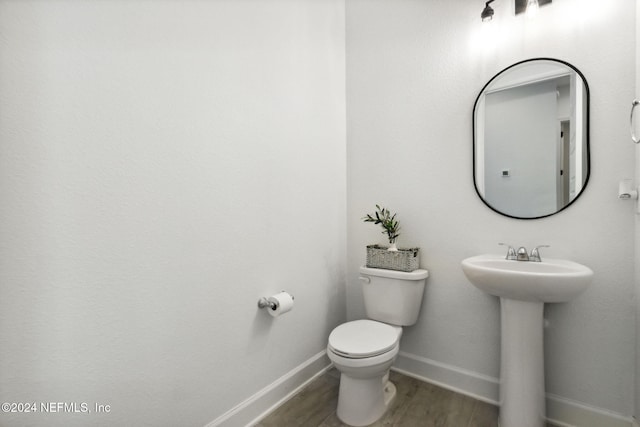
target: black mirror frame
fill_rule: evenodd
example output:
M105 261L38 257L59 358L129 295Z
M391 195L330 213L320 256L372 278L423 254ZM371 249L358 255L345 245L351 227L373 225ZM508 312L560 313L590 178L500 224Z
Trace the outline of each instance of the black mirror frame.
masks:
M586 79L580 70L571 64L565 61L553 58L545 57L538 57L517 62L505 68L493 76L482 88L475 100L472 115L472 137L473 143L472 147L473 153L472 160L473 166L472 171L473 175L474 187L476 193L485 205L498 214L515 219L529 220L545 218L556 214L563 211L575 202L584 192L588 184L591 172L590 133L590 90ZM581 78L585 88L586 102L586 111L585 118L586 134L585 139L587 171L582 190L577 194L575 198L568 203L563 207L554 212L544 215L533 217L521 217L508 214L498 210L485 201L484 197L479 192L476 180L476 110L478 102L489 85L503 73L515 67L526 63L540 60L551 61L563 64L575 71L577 75Z

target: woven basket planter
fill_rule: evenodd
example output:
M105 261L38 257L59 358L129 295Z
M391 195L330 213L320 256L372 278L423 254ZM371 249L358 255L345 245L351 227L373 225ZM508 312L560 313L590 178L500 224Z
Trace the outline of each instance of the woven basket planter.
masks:
M376 245L368 245L367 249L366 266L368 267L410 272L419 268L419 248L398 249L398 251L388 251L387 247Z

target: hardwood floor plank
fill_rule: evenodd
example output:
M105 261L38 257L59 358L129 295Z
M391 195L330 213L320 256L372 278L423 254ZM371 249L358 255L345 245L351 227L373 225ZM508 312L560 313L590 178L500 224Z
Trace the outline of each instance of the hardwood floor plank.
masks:
M264 427L276 427L289 426L293 427L302 426L319 426L335 409L337 402L339 381L330 375L325 374L317 379L266 418L261 421L257 426Z
M407 410L406 415L401 421L403 426L409 426L413 425L417 422L421 422L425 426L466 426L471 418L473 411L475 401L470 398L436 386L434 385L425 383L418 391L412 400Z
M476 401L475 404L473 413L470 421L467 427L497 427L498 411L498 407L481 401Z
M397 392L395 400L382 418L370 427L496 427L498 412L496 407L395 372L391 372L390 379L395 384ZM307 387L260 422L256 427L349 427L338 419L336 413L340 374L336 369L332 369L311 383Z

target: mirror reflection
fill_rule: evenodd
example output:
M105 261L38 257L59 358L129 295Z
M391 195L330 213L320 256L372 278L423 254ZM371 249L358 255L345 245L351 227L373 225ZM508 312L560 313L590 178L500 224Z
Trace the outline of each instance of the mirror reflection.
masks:
M568 63L553 59L543 58L524 61L513 65L500 72L487 83L478 96L474 108L474 180L477 193L491 209L506 216L525 219L541 218L558 212L570 205L584 191L589 175L589 93L587 83L580 71Z

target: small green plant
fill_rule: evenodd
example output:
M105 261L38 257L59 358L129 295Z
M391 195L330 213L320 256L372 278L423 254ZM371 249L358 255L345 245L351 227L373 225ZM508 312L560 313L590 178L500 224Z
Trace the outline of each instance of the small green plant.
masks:
M364 222L372 222L375 224L379 224L383 229L382 234L386 234L390 244L394 244L399 236L399 232L400 228L399 223L395 218L397 214L392 214L387 208L382 208L378 205L376 205L376 211L374 215L368 214L362 218Z

